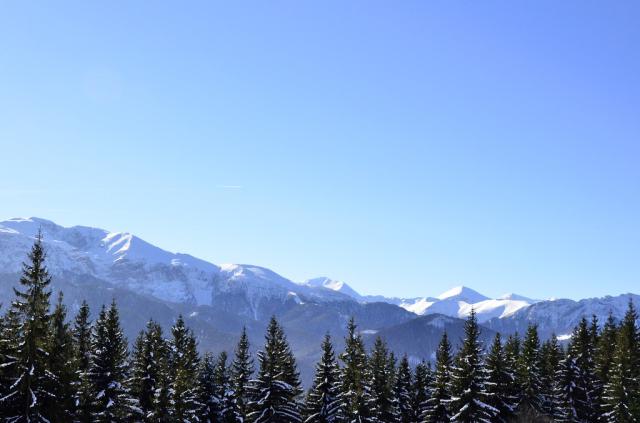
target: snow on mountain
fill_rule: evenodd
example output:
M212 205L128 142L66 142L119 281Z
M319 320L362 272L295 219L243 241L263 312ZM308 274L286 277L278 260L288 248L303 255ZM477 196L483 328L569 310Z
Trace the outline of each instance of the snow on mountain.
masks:
M348 285L342 281L333 280L327 277L319 277L315 278L306 280L303 284L311 287L320 287L328 289L334 291L342 293L357 300L361 300L362 296L354 290Z

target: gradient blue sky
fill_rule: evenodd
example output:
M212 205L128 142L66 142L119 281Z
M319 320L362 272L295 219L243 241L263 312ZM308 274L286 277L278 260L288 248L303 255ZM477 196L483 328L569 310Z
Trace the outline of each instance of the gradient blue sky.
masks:
M213 261L264 265L296 281L322 275L344 280L363 293L410 296L435 295L453 285L465 284L491 296L513 291L535 297L582 297L638 291L640 276L640 7L639 1L433 2L324 1L320 2L13 2L2 2L0 14L0 218L35 215L66 225L80 224L130 231L166 249L189 253Z

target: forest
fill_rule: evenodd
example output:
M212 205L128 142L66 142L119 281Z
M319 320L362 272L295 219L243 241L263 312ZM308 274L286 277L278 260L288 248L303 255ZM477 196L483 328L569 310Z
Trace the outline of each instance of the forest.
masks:
M296 361L283 329L274 316L269 323L263 345L254 357L244 330L231 356L224 352L217 355L200 351L195 335L179 317L167 334L151 319L131 345L123 334L116 302L101 308L93 322L88 305L84 302L75 316L69 316L60 293L52 306L51 278L46 267L46 253L38 236L25 262L13 303L5 306L0 322L0 422L166 422L277 423L411 423L464 422L640 422L640 333L636 308L630 300L625 317L619 322L611 316L604 323L585 316L565 345L555 338L540 340L536 326L529 326L525 334L496 335L491 345L483 346L479 340L480 329L474 312L467 318L464 338L454 345L444 332L434 362L412 362L406 355L399 357L389 350L382 338L378 338L368 351L353 319L349 321L344 351L335 351L329 333L324 338L312 385L305 393L296 366Z

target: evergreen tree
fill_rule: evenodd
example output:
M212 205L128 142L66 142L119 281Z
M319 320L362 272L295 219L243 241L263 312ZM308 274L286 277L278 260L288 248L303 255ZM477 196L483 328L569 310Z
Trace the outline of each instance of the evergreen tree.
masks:
M169 346L163 336L162 328L151 319L147 324L145 331L141 332L136 341L132 359L132 376L130 381L131 393L137 401L142 414L142 418L147 422L158 422L169 421L169 369L168 360Z
M595 361L595 373L603 389L608 382L616 346L617 330L617 325L612 313L610 311L607 320L606 320L599 338L597 345Z
M197 400L198 393L196 384L198 373L199 363L199 359L196 340L191 330L187 328L183 319L180 315L171 330L173 338L170 343L170 379L171 401L170 415L173 421L188 422L196 422L198 411L201 407Z
M320 361L317 364L313 383L305 402L305 423L341 423L344 419L343 404L340 389L340 370L338 366L330 336L326 334L321 346L322 354Z
M200 362L198 377L198 400L201 405L199 416L200 421L206 423L214 423L218 421L218 404L216 396L217 385L215 381L216 363L212 353L206 352Z
M52 398L52 393L48 391L52 384L47 351L49 342L50 316L49 311L51 291L49 287L51 279L45 265L45 253L41 235L39 232L28 256L28 262L23 263L22 275L19 281L24 290L13 289L17 299L12 303L12 311L17 323L13 344L10 384L4 397L0 399L0 407L6 415L9 422L45 422L50 419L45 414L44 408L47 401Z
M244 421L248 412L247 405L248 385L254 370L253 361L249 349L250 348L246 329L247 328L243 327L240 339L236 348L235 355L231 368L231 383L235 402L240 418Z
M251 381L250 385L249 420L255 423L298 423L302 422L297 399L299 392L299 383L297 379L297 372L291 351L285 336L275 317L272 318L267 329L264 350L258 353L259 369L257 378Z
M425 423L438 423L450 421L450 414L447 405L451 398L450 384L452 363L451 350L451 345L448 339L447 333L445 331L439 344L436 354L436 364L431 396L426 403L421 421Z
M89 379L89 374L91 354L91 335L92 329L90 319L90 310L86 301L83 301L76 316L72 333L75 347L75 363L74 368L76 372L74 384L75 384L75 421L82 423L91 423L91 404L92 400Z
M565 358L560 363L557 379L558 383L556 389L555 401L553 409L553 416L555 421L560 422L584 422L578 415L578 410L582 407L584 399L582 391L579 386L580 370L576 362L576 359L570 351Z
M217 409L217 421L224 423L233 423L242 421L234 397L230 382L230 370L227 364L227 355L224 351L219 354L216 365L214 369L214 377L215 389L214 394L216 399Z
M47 390L52 395L46 399L45 408L48 420L59 422L72 420L75 413L76 380L75 361L75 347L72 334L66 319L67 314L66 309L62 302L63 296L60 292L56 307L52 315L49 342L47 348L47 353L49 360L49 385Z
M396 402L395 407L398 414L397 422L401 423L410 423L415 421L415 414L413 410L412 381L412 375L407 355L405 354L401 359L395 379L394 396Z
M377 337L370 357L369 363L371 374L371 392L373 417L380 422L392 422L397 420L397 413L394 407L393 388L394 382L392 372L389 365L390 361L390 356L386 345L382 338Z
M558 409L559 405L557 396L558 388L558 374L560 367L561 360L563 359L563 352L558 343L557 338L554 333L549 341L544 342L541 351L541 383L543 396L542 411L547 415L551 416L558 415Z
M371 393L368 369L367 357L363 341L361 336L357 331L357 327L353 318L350 318L348 325L348 332L345 342L345 351L339 356L344 365L342 369L341 379L342 391L344 398L346 419L348 423L362 423L370 421L371 411L369 407L371 404Z
M516 333L508 336L504 346L504 350L507 370L509 372L514 376L514 383L509 384L509 391L508 395L513 398L516 405L520 404L522 397L522 390L519 378L520 357L521 353L522 345L521 339L517 331Z
M582 318L579 324L573 332L568 352L568 355L574 359L577 370L575 385L573 389L577 419L584 421L596 421L598 416L597 385L595 377L594 346L597 341L597 329L595 329L596 334L594 336L594 330L589 327L586 319Z
M640 360L640 339L637 326L638 315L633 304L630 299L628 309L620 325L617 336L615 349L608 382L605 386L603 399L604 421L625 423L636 422L640 421L640 388L639 384Z
M540 356L540 343L536 325L529 325L525 338L522 345L518 366L516 379L521 391L521 398L520 403L525 407L530 407L537 411L541 411L543 400L541 381Z
M503 348L500 334L497 333L492 344L490 351L486 358L486 368L487 376L486 389L489 394L488 403L497 410L496 416L494 418L494 422L506 422L513 416L516 404L516 399L512 396L510 387L515 381L515 376L507 364L506 355Z
M126 422L131 421L138 411L135 400L131 397L129 391L125 385L128 375L128 362L127 341L121 329L118 310L114 300L108 310L103 306L96 323L92 341L92 351L88 378L92 395L91 414L91 422Z
M433 384L433 376L429 364L422 362L416 366L414 373L413 384L411 391L412 402L411 406L412 410L412 414L411 421L420 421L421 417L425 415L426 411L426 402L431 396L431 387Z
M456 358L451 375L451 387L452 395L450 403L451 421L468 423L481 422L490 422L498 410L487 403L492 399L486 388L486 376L482 361L482 348L479 340L480 332L475 313L473 308L469 317L465 323L465 337L461 348Z

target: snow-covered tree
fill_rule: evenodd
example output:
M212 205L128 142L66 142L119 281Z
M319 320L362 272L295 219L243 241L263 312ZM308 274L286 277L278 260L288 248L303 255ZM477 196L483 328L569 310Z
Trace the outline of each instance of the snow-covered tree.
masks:
M371 392L373 417L380 422L393 422L397 420L397 411L394 406L393 388L394 384L393 372L390 365L391 359L386 344L381 337L377 337L374 344L370 357L369 363L371 374Z
M169 368L168 359L169 349L168 342L164 339L162 329L155 321L151 320L147 324L145 331L141 332L136 341L132 357L130 386L132 395L136 399L144 421L149 422L156 422L169 421Z
M302 420L299 406L297 402L300 390L294 358L282 329L273 316L267 329L264 349L258 353L259 369L257 377L250 382L250 398L248 419L254 423L300 423Z
M473 309L465 323L465 338L453 366L451 374L451 389L452 395L449 404L451 412L451 421L464 423L491 422L498 410L489 404L492 395L486 390L486 375L482 360L482 347L479 340L480 332L475 313Z
M197 380L199 364L199 358L196 340L191 330L186 327L183 317L180 315L171 329L172 337L170 344L169 360L170 366L170 413L172 421L187 422L197 422L197 413L201 406L197 400L198 393Z
M75 416L74 421L81 423L91 423L91 407L92 399L89 378L89 374L91 355L91 344L92 328L90 318L90 309L86 301L83 301L75 318L72 334L74 340L75 352L75 364L74 368L76 372L75 382Z
M136 401L132 398L125 383L128 378L128 360L127 341L120 326L119 313L114 300L108 310L103 306L95 325L92 342L92 352L90 360L90 367L88 377L91 388L92 396L91 413L93 422L121 422L130 421L132 415L136 415L137 411Z
M450 385L452 361L451 350L451 345L448 339L447 333L445 331L439 344L436 354L436 362L435 373L431 389L431 396L426 402L424 408L424 412L420 419L423 423L438 423L450 421L451 416L447 407L451 397Z
M546 415L553 416L558 414L558 407L560 407L557 396L558 388L558 375L561 361L564 357L563 352L558 343L557 337L553 334L550 340L544 342L541 349L541 382L543 398L542 410Z
M522 346L518 362L518 367L516 376L516 380L520 387L521 393L521 397L520 404L524 407L530 407L537 411L541 410L544 398L542 394L541 377L540 343L538 335L537 326L531 324L527 330Z
M407 355L405 354L400 361L396 374L394 390L395 407L397 414L397 422L402 423L410 423L415 421L415 415L413 410L412 385L413 387L411 369Z
M248 386L254 371L253 360L250 353L250 346L245 326L243 327L239 341L236 348L234 357L230 371L231 383L234 399L239 415L242 420L246 419L247 409Z
M0 406L10 422L49 422L49 416L45 415L45 404L53 395L49 390L52 384L52 376L49 370L49 358L48 354L50 322L51 316L49 312L51 291L49 287L51 278L45 265L45 253L41 235L39 232L28 256L28 262L23 263L22 275L19 282L24 290L14 289L16 299L11 305L18 324L12 350L10 384L6 393L0 400Z
M413 385L411 391L411 395L412 421L420 421L421 417L425 415L427 403L426 402L431 396L431 388L433 384L433 375L429 364L423 361L416 366L413 379Z
M345 341L345 351L339 356L343 364L341 378L342 393L344 398L346 419L348 423L362 423L371 421L372 415L370 407L372 402L368 366L368 361L363 341L361 335L357 332L357 327L353 318L350 318L347 328L348 332Z
M489 394L488 403L497 410L496 416L494 418L494 422L506 422L513 416L516 404L516 399L511 394L510 386L515 383L515 376L508 366L500 334L498 332L495 337L490 350L486 358L486 372L487 376L486 385L486 389Z
M306 398L304 411L305 417L305 423L340 423L344 421L344 406L340 389L340 370L338 366L330 336L326 334L321 346L322 356L316 366L315 374L312 386Z

